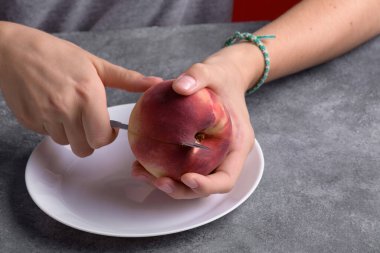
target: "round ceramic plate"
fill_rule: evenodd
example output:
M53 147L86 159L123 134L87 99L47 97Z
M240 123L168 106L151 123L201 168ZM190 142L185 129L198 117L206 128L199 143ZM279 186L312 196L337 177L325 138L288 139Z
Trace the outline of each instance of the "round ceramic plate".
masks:
M118 138L111 144L95 151L93 155L85 158L79 158L73 155L69 147L57 145L49 138L45 138L35 149L31 155L27 164L25 177L27 189L34 202L47 214L58 221L69 226L80 230L103 235L123 237L144 237L161 235L179 232L197 227L215 220L227 214L243 203L255 190L263 174L264 162L262 151L257 141L233 190L226 194L215 194L206 198L191 200L174 200L147 184L131 178L130 173L131 164L135 160L128 143L127 132L121 129ZM111 119L127 123L134 104L128 104L109 108Z

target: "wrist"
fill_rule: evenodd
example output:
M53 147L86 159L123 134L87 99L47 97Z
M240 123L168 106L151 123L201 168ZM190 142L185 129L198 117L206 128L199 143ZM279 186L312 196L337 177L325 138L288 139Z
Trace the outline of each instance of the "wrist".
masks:
M228 38L225 43L225 47L228 47L235 44L239 42L246 41L250 43L250 44L254 44L261 52L263 56L264 60L264 70L259 80L254 86L247 90L246 95L252 94L254 92L262 86L268 77L269 72L270 68L270 59L269 54L264 43L260 40L265 39L271 39L275 38L275 35L260 35L258 36L248 32L243 32L243 33L236 31L233 35Z
M233 49L235 46L236 56L235 63L241 71L245 81L245 91L246 91L255 85L260 79L264 71L265 65L263 54L257 46L253 45L249 42L241 42L229 47Z
M258 47L247 42L241 42L236 44L229 47L225 47L213 55L207 58L205 62L220 62L224 64L228 63L230 71L231 70L233 75L238 75L238 80L241 90L245 92L257 83L262 75L264 71L265 64L263 55Z

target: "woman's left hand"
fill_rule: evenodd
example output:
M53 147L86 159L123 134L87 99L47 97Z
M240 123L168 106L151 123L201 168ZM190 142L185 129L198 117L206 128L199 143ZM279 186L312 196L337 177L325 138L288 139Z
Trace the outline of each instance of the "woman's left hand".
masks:
M239 56L244 55L238 45L229 48L225 48L208 58L202 63L197 63L192 66L173 82L173 89L178 93L184 95L190 95L205 87L212 89L221 99L229 112L232 120L233 132L232 142L230 147L230 151L220 166L211 174L206 176L195 173L186 173L181 178L181 182L179 182L167 177L156 178L146 171L138 162L134 162L132 175L138 178L149 182L170 196L175 199L190 199L202 197L217 193L227 193L233 188L239 176L248 155L254 144L254 133L245 101L245 92L254 78L253 75L246 66L238 65L244 63ZM251 44L249 47L255 48Z

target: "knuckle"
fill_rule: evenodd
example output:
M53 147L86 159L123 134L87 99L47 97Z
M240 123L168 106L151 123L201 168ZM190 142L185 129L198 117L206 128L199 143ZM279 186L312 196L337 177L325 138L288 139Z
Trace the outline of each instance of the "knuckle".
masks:
M207 64L201 63L196 63L191 67L190 72L194 72L198 74L199 75L203 76L207 76L208 70L207 66L205 65Z
M49 107L45 108L45 113L46 111L50 111L55 115L59 114L57 115L65 114L69 111L67 102L63 95L58 93L48 97L48 106ZM47 113L48 115L50 114L48 113Z
M76 96L83 102L86 103L90 101L91 95L91 82L87 80L83 80L83 81L77 83L74 87Z

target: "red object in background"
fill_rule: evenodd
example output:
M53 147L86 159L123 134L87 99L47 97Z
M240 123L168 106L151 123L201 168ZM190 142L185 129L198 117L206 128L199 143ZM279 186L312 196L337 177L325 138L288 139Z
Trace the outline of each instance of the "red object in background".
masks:
M233 15L232 20L233 22L252 21L272 20L276 18L282 14L294 5L302 0L234 0Z

